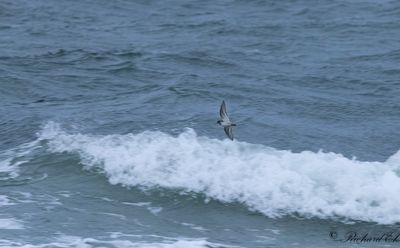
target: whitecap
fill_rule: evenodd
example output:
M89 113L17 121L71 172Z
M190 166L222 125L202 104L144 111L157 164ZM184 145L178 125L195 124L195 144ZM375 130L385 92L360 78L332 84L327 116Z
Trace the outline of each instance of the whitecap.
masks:
M107 177L111 184L119 184L130 187L137 186L148 188L167 188L185 192L203 193L207 197L226 202L239 202L245 204L250 209L271 217L298 214L308 217L349 219L375 222L385 224L400 222L400 179L398 175L400 157L397 153L385 162L365 162L347 158L340 154L332 153L304 151L299 153L243 142L211 139L206 137L199 137L192 129L188 129L176 137L160 132L145 132L136 134L99 136L80 134L69 134L59 128L57 124L51 123L45 127L40 134L40 139L48 139L49 151L78 153L86 167L100 168Z

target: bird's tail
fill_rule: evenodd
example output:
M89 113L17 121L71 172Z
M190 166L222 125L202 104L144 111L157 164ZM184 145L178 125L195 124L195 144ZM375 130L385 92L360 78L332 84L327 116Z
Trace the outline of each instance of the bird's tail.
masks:
M231 126L236 126L236 124L232 123Z

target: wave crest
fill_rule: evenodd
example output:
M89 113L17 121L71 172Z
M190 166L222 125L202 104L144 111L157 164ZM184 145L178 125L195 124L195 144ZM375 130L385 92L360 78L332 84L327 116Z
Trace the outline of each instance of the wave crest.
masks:
M239 202L270 217L279 217L284 215L299 214L306 217L328 218L337 217L347 219L378 222L384 224L400 222L400 178L396 172L400 159L400 153L395 154L385 162L364 162L346 158L340 154L304 151L299 153L241 142L224 141L197 136L193 129L188 129L176 137L160 132L147 131L139 134L95 136L80 134L69 134L61 129L56 123L48 123L39 135L41 139L47 139L51 152L69 152L78 153L85 165L91 167L101 168L111 183L129 186L160 187L176 189L187 192L202 193L209 197L226 202Z

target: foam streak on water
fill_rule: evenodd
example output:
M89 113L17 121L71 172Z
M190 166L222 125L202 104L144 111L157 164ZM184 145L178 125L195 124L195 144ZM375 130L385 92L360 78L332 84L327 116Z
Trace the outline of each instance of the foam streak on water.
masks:
M17 177L19 175L18 166L23 163L27 162L28 155L32 153L32 151L39 147L38 142L40 140L34 140L36 141L26 143L11 149L4 151L0 151L0 180L4 180Z
M117 247L121 248L125 247L134 248L194 248L217 247L234 247L232 246L227 246L219 244L215 244L202 239L194 240L181 239L179 240L169 240L162 242L155 242L151 243L141 242L134 242L127 240L115 239L117 240L100 240L92 238L85 238L73 236L60 235L54 242L41 244L37 245L27 244L5 240L0 239L0 246L5 247L43 248L48 247L57 247L61 248L68 247L87 248L96 247Z
M50 152L66 152L79 154L83 164L89 167L101 168L111 184L120 184L126 186L138 186L150 188L160 187L204 194L208 197L225 202L239 202L270 217L279 217L284 215L299 214L306 217L333 218L369 221L388 224L400 221L400 199L397 194L400 190L400 179L396 171L400 153L395 154L385 162L365 162L347 158L339 154L319 152L317 153L306 151L299 153L241 142L224 141L197 136L193 130L188 129L176 137L160 132L145 132L137 134L97 136L78 134L69 134L61 129L57 123L48 123L39 135L39 140L48 140Z

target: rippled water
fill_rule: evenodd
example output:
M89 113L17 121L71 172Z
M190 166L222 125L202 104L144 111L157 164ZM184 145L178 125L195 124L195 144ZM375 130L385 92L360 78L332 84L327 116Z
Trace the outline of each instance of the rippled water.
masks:
M400 4L396 1L165 1L5 1L0 1L0 226L0 246L11 247L323 247L397 246L396 242L379 242L372 244L336 241L331 232L343 237L349 230L374 235L396 231L400 220L399 174L400 74ZM227 102L228 113L238 125L234 130L236 142L227 140L223 131L217 124L219 105L223 99Z

